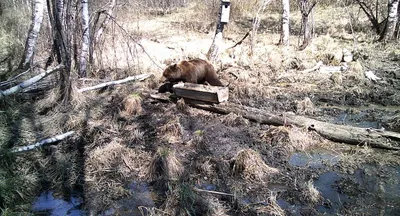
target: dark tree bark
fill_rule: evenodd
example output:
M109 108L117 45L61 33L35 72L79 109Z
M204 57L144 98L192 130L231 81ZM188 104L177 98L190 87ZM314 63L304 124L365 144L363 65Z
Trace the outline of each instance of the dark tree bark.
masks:
M48 0L48 9L51 22L52 20L53 40L53 50L55 55L57 59L58 64L63 64L66 68L60 72L60 85L61 95L60 99L66 104L69 100L71 86L70 81L71 62L70 43L71 41L69 35L71 31L69 22L65 20L64 11L64 4L63 0ZM67 1L67 7L66 14L70 14L70 1Z

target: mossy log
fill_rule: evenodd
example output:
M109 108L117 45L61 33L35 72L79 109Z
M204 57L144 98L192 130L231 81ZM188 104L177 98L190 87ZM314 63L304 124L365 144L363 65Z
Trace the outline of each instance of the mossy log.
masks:
M354 145L368 145L372 147L391 150L400 150L400 134L395 132L379 130L370 128L362 128L343 125L339 125L320 121L306 117L288 113L280 114L280 115L269 113L267 111L250 107L229 103L216 104L212 105L204 104L198 104L193 102L189 102L188 105L197 108L219 113L224 114L234 113L242 116L248 119L263 124L278 125L293 125L315 131L322 136L330 140Z

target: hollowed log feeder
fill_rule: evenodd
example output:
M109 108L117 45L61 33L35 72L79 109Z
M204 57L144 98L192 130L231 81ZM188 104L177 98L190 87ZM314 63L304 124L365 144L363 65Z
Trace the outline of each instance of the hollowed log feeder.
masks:
M229 96L229 91L228 87L214 86L200 84L188 83L179 83L174 85L173 86L174 92L176 96L191 100L208 102L215 103L220 103L228 100Z

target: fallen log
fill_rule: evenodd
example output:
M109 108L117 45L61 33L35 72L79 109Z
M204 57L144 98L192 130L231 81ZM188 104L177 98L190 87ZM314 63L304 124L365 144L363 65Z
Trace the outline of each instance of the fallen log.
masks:
M378 130L369 128L361 128L344 125L340 125L324 122L301 116L289 113L279 115L268 113L267 111L241 105L229 103L215 104L211 105L205 104L199 104L189 100L187 104L193 107L218 113L223 114L235 113L253 121L263 124L278 125L294 125L298 127L304 127L309 129L315 131L322 136L332 141L346 143L354 145L368 145L372 147L391 150L400 150L400 134L395 132Z
M88 87L76 90L79 92L83 92L97 89L102 88L108 86L120 84L125 83L127 82L136 80L141 81L146 79L152 75L150 74L140 74L142 75L133 76L125 78L126 79L112 81L104 83L90 87Z
M63 69L66 67L63 65L59 65L54 68L46 71L23 82L15 86L4 91L0 91L0 99L10 95L15 94L28 87L34 84L53 73Z
M47 144L50 144L55 142L60 141L74 134L76 132L72 131L70 131L68 132L63 134L57 135L53 137L39 141L39 142L26 146L14 148L10 151L14 153L19 153L29 151Z

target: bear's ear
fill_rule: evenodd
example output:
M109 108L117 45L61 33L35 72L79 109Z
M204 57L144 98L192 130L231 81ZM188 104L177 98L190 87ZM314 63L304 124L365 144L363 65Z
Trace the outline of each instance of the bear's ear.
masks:
M173 64L172 66L171 64L171 69L176 69L177 68L177 64Z

